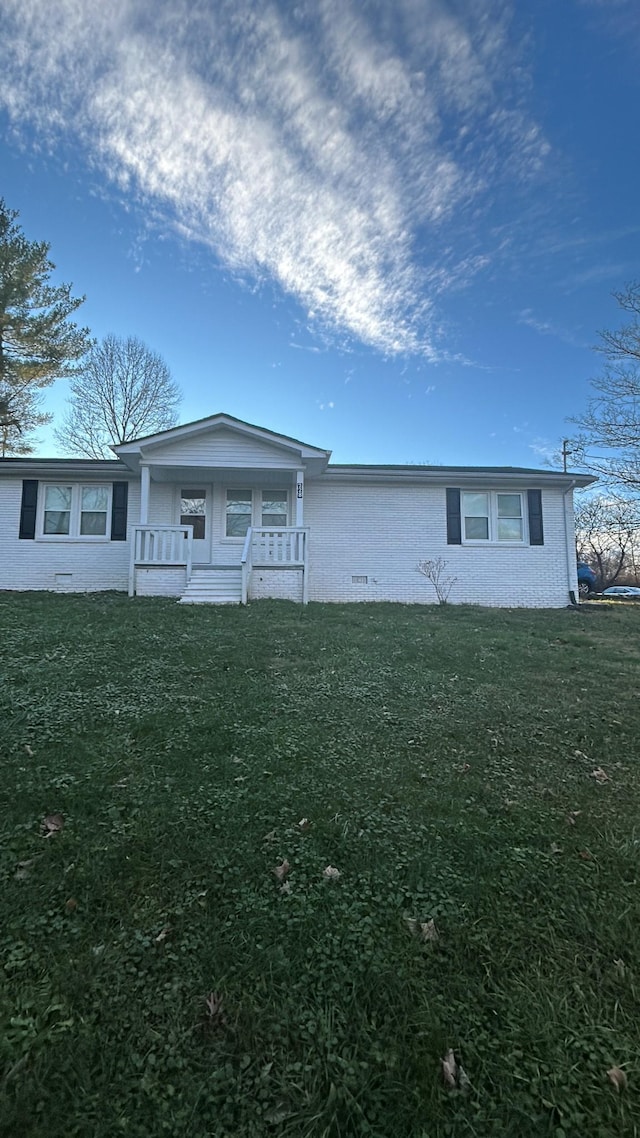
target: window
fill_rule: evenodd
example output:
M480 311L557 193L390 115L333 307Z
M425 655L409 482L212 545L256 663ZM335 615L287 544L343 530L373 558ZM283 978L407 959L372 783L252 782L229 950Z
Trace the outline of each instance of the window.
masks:
M485 493L464 493L463 498L464 536L465 540L489 540L489 495Z
M80 530L81 536L106 536L107 530L107 519L109 504L109 490L107 486L81 487Z
M226 537L245 538L248 528L252 525L252 490L227 490L226 513Z
M464 492L462 496L463 540L467 542L499 542L520 543L524 541L524 526L523 499L520 493L474 492Z
M520 494L497 494L497 541L522 542L523 536L522 498Z
M43 533L49 535L70 535L71 508L73 492L73 486L56 486L48 485L45 489L45 498L43 528Z
M180 503L180 524L193 526L193 539L198 540L204 540L206 531L206 488L182 488Z
M260 490L244 489L226 489L226 514L225 533L227 538L244 538L250 525L276 530L288 527L289 497L287 489L264 489Z
M109 533L112 489L110 485L61 485L47 484L44 488L42 511L39 529L39 536L53 538L106 538Z
M287 526L287 490L276 490L274 491L262 491L262 502L261 525L264 527L282 528Z

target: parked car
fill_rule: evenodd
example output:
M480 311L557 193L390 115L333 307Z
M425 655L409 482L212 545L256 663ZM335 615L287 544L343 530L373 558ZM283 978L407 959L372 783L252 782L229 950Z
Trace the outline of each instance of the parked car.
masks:
M578 562L577 566L578 588L580 596L586 596L591 592L595 592L597 580L596 576L590 567L586 563Z
M602 595L605 597L632 598L636 598L640 599L640 587L630 586L611 586L603 591Z

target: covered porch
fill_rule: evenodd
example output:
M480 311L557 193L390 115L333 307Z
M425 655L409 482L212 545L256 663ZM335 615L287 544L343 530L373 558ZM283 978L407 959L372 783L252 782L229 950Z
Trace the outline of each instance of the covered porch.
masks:
M129 533L130 549L129 594L177 596L185 603L243 603L259 595L308 600L309 532L304 519L304 480L324 472L331 453L221 413L147 437L113 447L116 454L140 479L140 507L138 520L132 518Z
M309 530L304 524L304 469L175 467L158 464L141 464L140 518L130 526L130 548L129 595L174 595L183 603L243 603L257 596L275 596L307 603Z

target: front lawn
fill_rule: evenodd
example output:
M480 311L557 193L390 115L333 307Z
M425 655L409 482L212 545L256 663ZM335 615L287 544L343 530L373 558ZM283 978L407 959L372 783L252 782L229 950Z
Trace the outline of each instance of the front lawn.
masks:
M531 1138L602 1138L640 1134L640 968L638 708L640 606L543 612L392 606L328 606L259 602L246 609L179 606L168 600L0 594L2 810L0 941L4 970L0 998L0 1134L9 1138L361 1138ZM440 1060L452 1047L471 1085L446 1090Z

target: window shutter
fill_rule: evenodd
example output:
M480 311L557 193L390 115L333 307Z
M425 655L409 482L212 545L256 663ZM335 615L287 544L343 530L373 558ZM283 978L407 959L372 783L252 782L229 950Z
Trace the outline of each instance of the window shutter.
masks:
M530 489L527 491L528 507L529 535L529 544L540 546L544 544L543 520L542 510L541 489Z
M460 497L460 490L457 488L446 488L446 495L447 537L447 544L462 544Z
M34 539L35 537L38 484L38 480L24 479L22 486L22 495L19 532L19 539Z
M111 532L111 540L118 541L125 541L127 536L127 516L128 494L128 482L114 482L112 488L112 509Z

